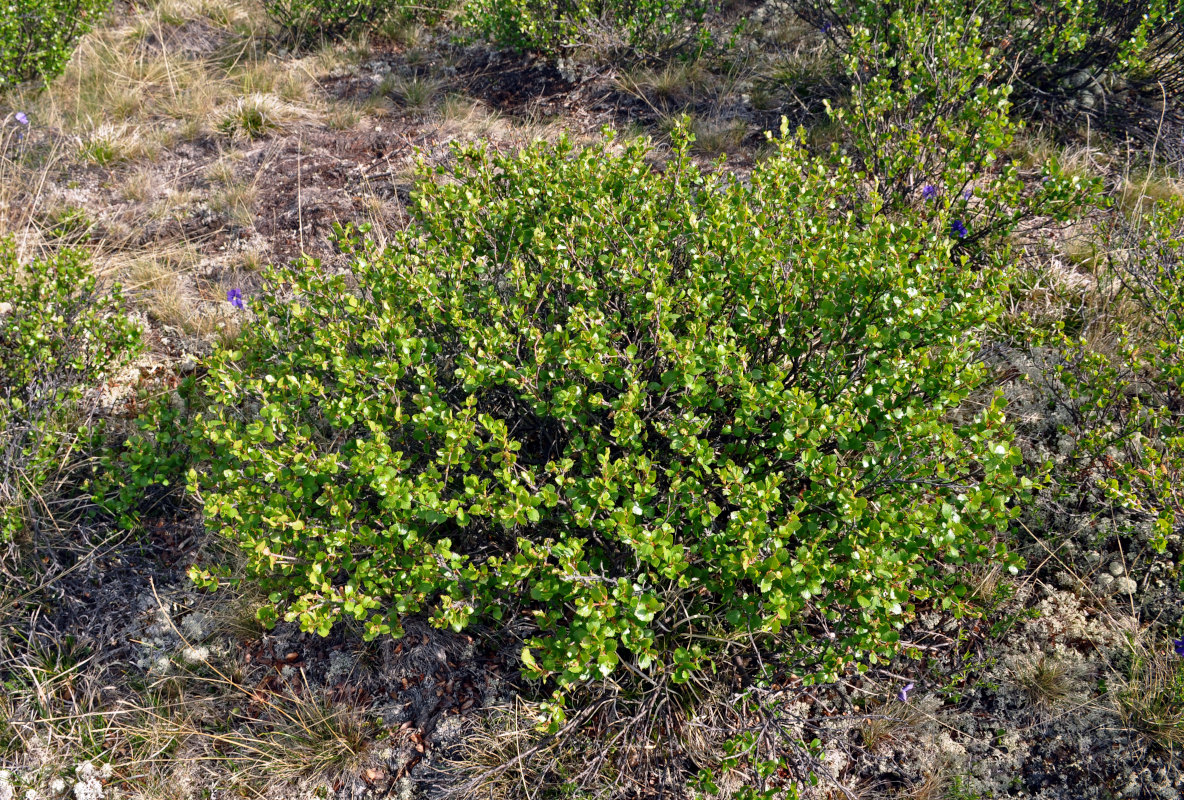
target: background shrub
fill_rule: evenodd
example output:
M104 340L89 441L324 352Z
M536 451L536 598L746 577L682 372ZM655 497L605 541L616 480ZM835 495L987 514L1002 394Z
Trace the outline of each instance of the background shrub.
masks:
M28 522L50 512L50 495L70 478L71 467L85 455L98 429L94 419L94 399L86 396L89 389L100 385L140 348L139 329L121 312L122 299L118 285L109 293L99 292L83 251L68 249L22 264L11 239L0 240L0 474L0 539L8 539L23 530Z
M352 276L328 276L310 262L274 274L240 343L210 359L210 409L198 422L212 450L212 463L192 476L210 523L248 552L248 580L259 580L285 617L324 634L342 616L360 619L371 636L399 630L400 617L423 610L444 627L523 614L535 631L522 655L529 674L567 687L612 675L622 660L665 681L688 681L729 638L772 637L789 644L805 675L830 675L851 660L890 655L899 629L924 604L961 608L961 565L1004 556L994 534L1008 520L1018 458L997 402L973 416L960 405L983 381L973 332L995 314L996 273L963 268L941 209L893 220L850 214L859 181L844 161L816 161L787 136L745 184L695 168L682 142L664 171L650 167L645 146L632 143L623 153L538 144L512 157L461 148L455 169L421 183L414 205L415 224L383 251L355 242Z
M273 22L277 24L294 45L313 45L328 40L338 39L362 30L377 30L393 15L404 11L406 4L398 0L264 0L264 9ZM419 9L443 4L429 1L412 4Z
M1184 90L1184 70L1179 59L1184 9L1179 0L997 0L894 0L885 3L866 0L791 0L800 16L822 29L840 43L850 43L862 30L874 40L892 42L890 21L896 13L918 21L944 20L957 25L980 18L985 39L999 50L1012 82L1025 102L1057 103L1074 97L1085 109L1100 108L1109 87L1107 73L1120 74L1138 84L1163 82L1169 96Z
M557 3L538 0L468 0L461 17L462 24L502 46L528 51L551 52L595 38L595 30L615 30L623 34L623 43L634 48L667 48L673 44L706 36L702 24L711 4L710 0L561 0Z
M1005 80L1007 67L998 51L986 45L981 19L920 18L898 11L885 20L879 38L862 29L854 34L845 67L852 87L846 103L828 108L833 122L843 132L838 146L854 163L860 177L870 183L882 202L875 213L900 213L927 206L939 207L949 216L958 240L997 257L1006 253L1007 237L1026 221L1040 218L1038 224L1072 219L1100 188L1064 173L1056 162L1046 164L1040 174L1024 179L1016 162L1002 158L1022 125L1011 117L1010 87Z
M78 40L110 6L110 0L6 0L0 7L0 93L29 81L51 79L60 73L69 59Z

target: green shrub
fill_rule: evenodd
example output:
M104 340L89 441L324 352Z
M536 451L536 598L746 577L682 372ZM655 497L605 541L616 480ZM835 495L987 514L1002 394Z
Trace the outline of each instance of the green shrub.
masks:
M110 4L110 0L6 0L0 7L0 94L24 82L51 79L60 73L69 59L79 38L85 34Z
M83 447L89 447L98 430L93 413L94 401L87 394L94 391L140 348L139 330L123 313L118 285L109 293L100 293L82 251L66 249L21 265L12 239L0 240L0 460L0 540L9 539L46 511L48 495L66 480Z
M1184 88L1184 73L1179 64L1179 44L1184 22L1184 6L1177 0L935 0L790 0L800 16L826 31L834 41L846 45L862 32L875 40L892 43L891 18L897 14L931 25L936 19L957 25L980 19L985 38L1000 50L999 62L1027 102L1048 103L1087 94L1094 99L1081 98L1087 109L1103 102L1105 73L1112 70L1144 84L1163 81L1170 95Z
M624 35L623 43L634 48L647 48L705 38L707 34L701 23L712 4L709 0L562 0L555 2L540 0L468 0L461 17L462 24L499 45L523 51L554 52L564 47L587 41L597 31L615 30Z
M136 399L138 409L132 429L122 436L109 436L99 453L99 468L87 487L96 506L125 528L133 528L145 513L168 503L180 504L186 481L186 474L193 463L201 460L202 444L192 428L194 405L201 400L196 377L182 379L168 378L163 383L140 391Z
M940 208L950 219L963 246L1005 261L1008 236L1029 221L1068 220L1095 199L1100 186L1063 173L1057 162L1046 164L1041 175L1023 177L1017 163L999 158L1010 147L1021 123L1011 118L1010 86L1003 82L1007 67L998 51L986 46L981 21L914 17L898 12L885 21L883 37L874 38L865 30L856 33L845 66L853 88L844 104L827 107L836 129L842 132L836 148L852 159L860 177L871 185L884 203L877 213L911 213L926 207Z
M399 0L264 0L264 9L272 21L276 23L294 44L305 45L345 37L361 30L378 29L394 14L401 11L407 5Z
M248 580L259 580L284 617L323 634L342 617L361 619L369 636L398 631L402 616L426 610L441 627L524 614L537 629L522 654L529 674L567 687L613 674L619 662L677 683L710 663L714 638L781 635L808 677L832 675L847 662L885 658L919 603L961 608L961 566L1003 556L994 534L1008 520L1018 458L997 401L972 418L961 404L984 381L973 332L996 314L997 275L951 255L948 218L939 210L894 220L848 214L858 181L846 162L812 160L790 136L744 183L700 171L688 160L685 138L664 171L649 167L646 147L534 146L511 157L458 148L456 168L419 184L412 227L384 250L353 242L352 276L326 275L314 261L276 272L257 300L242 341L209 359L210 411L197 422L212 450L212 462L190 475L210 523L248 552ZM216 569L198 576L216 584Z

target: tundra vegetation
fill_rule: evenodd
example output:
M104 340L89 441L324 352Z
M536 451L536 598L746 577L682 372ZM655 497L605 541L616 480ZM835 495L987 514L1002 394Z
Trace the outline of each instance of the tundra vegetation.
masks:
M703 0L428 1L368 0L12 0L0 15L0 800L67 797L926 798L1178 798L1184 774L1184 7L1176 0Z

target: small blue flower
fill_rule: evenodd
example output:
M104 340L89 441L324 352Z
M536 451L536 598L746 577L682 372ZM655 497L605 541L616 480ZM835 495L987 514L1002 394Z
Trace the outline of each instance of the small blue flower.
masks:
M1184 657L1184 637L1182 637L1173 641L1173 645L1175 653L1179 656Z
M16 120L20 125L25 126L29 126L29 121L27 115L23 112L17 111L14 116Z
M820 31L825 35L830 33L833 27L831 22L827 21L823 21L820 27Z
M951 233L961 238L965 238L970 234L964 223L960 220L955 220L951 222Z
M931 184L926 184L922 189L921 194L922 198L927 201L936 198L938 193L936 187Z
M896 698L901 702L908 702L908 693L912 691L914 687L914 683L910 682L901 689Z
M962 192L962 196L964 200L970 200L973 195L973 191L969 186Z
M227 291L227 301L236 308L241 309L245 309L245 304L243 300L243 296L241 290L237 288L232 288Z

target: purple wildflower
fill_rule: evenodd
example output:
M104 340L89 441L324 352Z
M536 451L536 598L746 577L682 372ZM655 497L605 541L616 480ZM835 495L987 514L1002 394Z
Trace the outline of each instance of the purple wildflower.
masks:
M963 200L970 200L973 195L973 191L971 187L967 187L962 193Z
M951 222L951 233L961 238L966 238L969 234L968 230L964 223L960 220L955 220Z
M227 290L227 300L233 307L244 310L245 306L241 289L235 288Z
M1173 641L1173 645L1175 653L1179 656L1184 657L1184 637L1182 637Z
M908 702L908 693L912 691L914 687L914 683L910 682L903 687L897 695L897 699L901 702Z
M20 125L25 126L29 126L29 121L27 115L23 112L17 111L14 116L16 120Z
M926 184L922 189L921 194L922 198L927 201L935 198L938 192L935 186L931 184Z
M820 31L825 35L830 33L832 29L832 23L829 21L823 21L820 27Z

